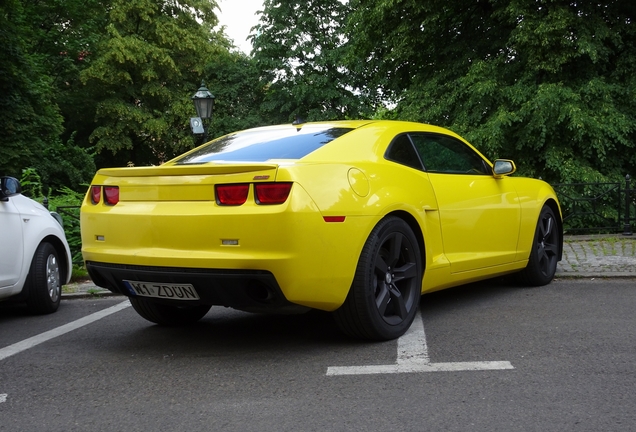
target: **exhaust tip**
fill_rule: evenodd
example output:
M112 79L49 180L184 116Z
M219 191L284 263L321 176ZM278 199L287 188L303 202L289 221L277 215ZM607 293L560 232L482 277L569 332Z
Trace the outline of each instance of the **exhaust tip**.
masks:
M268 303L272 302L275 298L274 294L271 288L265 284L261 282L256 280L251 280L246 289L246 293L249 298L259 303Z

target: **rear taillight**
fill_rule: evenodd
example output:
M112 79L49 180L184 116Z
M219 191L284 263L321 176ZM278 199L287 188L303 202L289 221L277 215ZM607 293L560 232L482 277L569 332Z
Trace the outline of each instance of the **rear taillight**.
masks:
M292 186L292 182L280 182L276 183L255 183L255 195L257 204L263 204L267 205L272 204L282 204L287 200Z
M104 200L106 204L111 205L116 205L119 201L119 187L117 186L104 186Z
M216 185L215 189L216 191L216 199L218 204L221 205L236 206L244 204L246 202L249 191L249 182L244 184Z
M100 202L101 198L101 186L91 186L90 191L90 195L92 204L97 204Z
M98 204L100 201L103 193L104 203L108 205L116 205L119 201L119 186L90 186L90 197L92 204Z
M255 183L254 188L255 202L260 205L269 205L282 204L288 199L292 186L292 182L283 182L275 183ZM249 193L250 183L243 183L239 184L216 185L215 188L217 205L238 206L244 204L247 200Z

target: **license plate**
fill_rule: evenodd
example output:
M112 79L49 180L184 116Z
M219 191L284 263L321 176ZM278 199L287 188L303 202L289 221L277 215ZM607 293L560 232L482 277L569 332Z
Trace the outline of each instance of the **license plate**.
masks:
M183 284L163 283L151 282L131 281L125 280L123 281L133 295L174 300L198 300L199 297L192 284Z

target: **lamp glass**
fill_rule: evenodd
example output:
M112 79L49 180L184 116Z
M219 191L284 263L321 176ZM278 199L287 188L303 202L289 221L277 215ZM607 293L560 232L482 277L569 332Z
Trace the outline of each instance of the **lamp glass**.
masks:
M214 104L214 95L206 88L204 83L202 81L201 86L192 98L196 110L199 117L203 119L208 119L212 117L213 110Z
M211 118L213 111L214 101L214 97L210 94L211 98L197 98L193 99L197 113L200 118L206 119Z

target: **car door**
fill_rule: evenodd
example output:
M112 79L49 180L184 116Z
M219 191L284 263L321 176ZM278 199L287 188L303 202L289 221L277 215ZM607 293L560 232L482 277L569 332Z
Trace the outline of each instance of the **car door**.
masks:
M444 252L451 265L451 273L475 270L505 264L514 261L517 247L521 210L517 195L509 178L495 178L489 165L477 152L460 140L449 135L430 133L411 133L411 138L424 164L436 196L439 210Z
M0 201L0 288L14 285L19 279L22 270L23 262L23 245L21 216L16 207L12 202L12 198L8 198L7 201Z

